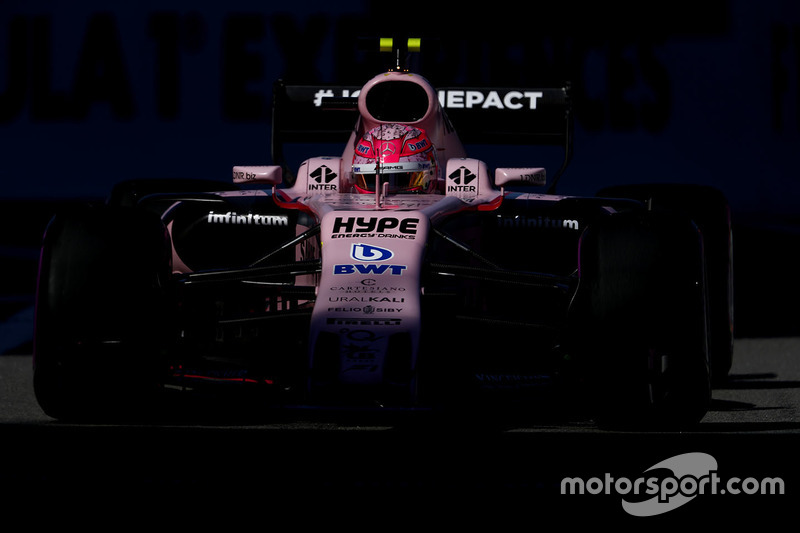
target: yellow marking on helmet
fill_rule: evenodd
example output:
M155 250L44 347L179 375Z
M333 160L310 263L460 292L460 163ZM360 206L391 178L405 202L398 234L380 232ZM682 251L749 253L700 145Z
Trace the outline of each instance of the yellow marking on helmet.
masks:
M393 39L391 38L380 38L379 47L380 45L380 51L383 52L392 52L393 50Z
M407 47L409 52L419 52L421 47L421 39L419 38L409 38L407 42Z

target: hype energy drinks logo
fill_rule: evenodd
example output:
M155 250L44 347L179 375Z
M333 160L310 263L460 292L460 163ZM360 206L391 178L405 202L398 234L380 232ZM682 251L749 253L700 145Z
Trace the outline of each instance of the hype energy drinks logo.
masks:
M616 477L606 472L603 477L593 477L586 479L575 477L562 478L560 489L561 495L618 495L621 499L621 504L624 511L633 516L644 517L660 515L674 510L687 504L699 496L716 495L732 495L736 496L759 495L785 495L785 485L783 479L776 477L767 477L762 479L733 477L725 479L719 476L717 461L713 456L698 452L692 452L671 457L652 466L636 478Z
M415 240L418 234L420 218L379 217L369 216L365 217L359 216L342 216L334 218L331 234L331 239L366 238L398 239Z

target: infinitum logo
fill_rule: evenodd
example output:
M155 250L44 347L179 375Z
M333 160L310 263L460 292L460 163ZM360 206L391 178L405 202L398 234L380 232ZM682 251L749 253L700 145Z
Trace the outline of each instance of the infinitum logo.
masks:
M223 224L246 225L275 226L288 226L288 216L284 215L263 215L250 213L246 214L237 214L236 212L218 213L210 211L207 217L208 224Z
M497 215L497 226L503 228L519 228L552 229L579 230L581 225L578 220L572 219L558 219L547 216L526 216L522 215L508 216Z
M717 459L705 453L694 452L675 456L660 462L645 470L644 474L632 480L625 477L616 478L607 472L603 477L593 477L586 480L579 478L564 478L561 482L561 495L605 495L616 494L622 496L622 507L629 514L641 517L659 515L678 508L701 495L784 495L784 481L780 478L765 478L761 479L732 477L725 481L717 475ZM657 475L665 471L671 472L671 476Z

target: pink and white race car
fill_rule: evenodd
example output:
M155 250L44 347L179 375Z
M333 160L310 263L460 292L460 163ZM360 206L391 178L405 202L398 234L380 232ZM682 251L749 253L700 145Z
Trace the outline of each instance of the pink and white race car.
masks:
M579 400L597 420L610 424L694 425L708 410L712 383L727 376L732 354L731 234L726 200L716 190L690 185L621 186L584 197L556 195L555 186L572 156L572 115L568 88L433 88L426 79L397 66L358 87L326 87L274 84L273 165L233 167L233 184L202 181L135 181L118 184L105 204L56 214L43 239L37 300L34 375L36 397L47 415L65 419L140 412L176 395L211 394L212 398L244 394L252 406L406 410L512 405L532 414L553 410L552 394ZM466 142L505 142L561 145L564 160L550 181L543 165L495 169L467 155ZM284 144L334 140L345 143L340 155L308 158L293 172L283 158Z

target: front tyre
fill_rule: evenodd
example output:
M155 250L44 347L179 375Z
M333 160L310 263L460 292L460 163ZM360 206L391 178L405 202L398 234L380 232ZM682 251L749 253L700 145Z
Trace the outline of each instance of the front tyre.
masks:
M702 245L698 230L691 220L683 216L642 210L611 215L587 228L580 242L580 277L578 289L571 308L572 350L587 369L598 424L612 427L650 426L660 428L678 428L691 427L700 421L707 411L710 403L710 377L708 360L706 299Z
M733 240L730 207L723 193L713 187L687 184L640 184L609 187L601 190L597 196L635 199L647 205L650 210L675 212L689 217L699 227L703 242L708 300L707 309L709 325L708 333L709 359L713 383L723 383L727 380L732 364L734 352L734 299Z
M34 393L45 414L58 419L82 419L113 416L126 412L133 413L142 408L156 381L157 355L166 338L168 327L167 285L171 272L169 239L159 216L142 210L100 206L84 208L54 216L43 239L37 288L34 345Z

